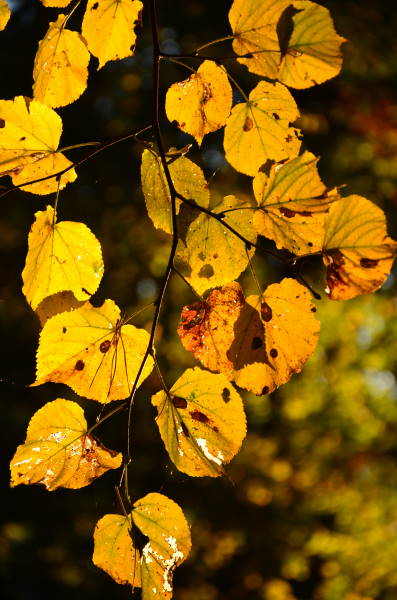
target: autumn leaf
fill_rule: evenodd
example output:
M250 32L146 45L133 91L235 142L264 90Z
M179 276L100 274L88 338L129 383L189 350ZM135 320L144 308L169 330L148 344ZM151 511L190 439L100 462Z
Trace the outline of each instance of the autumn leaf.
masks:
M24 284L23 291L29 304L35 310L44 298L63 291L71 291L77 301L85 301L97 290L103 274L103 263L100 243L85 224L67 221L56 223L53 208L49 205L45 211L40 211L35 214L36 219L31 228L28 239L28 252L22 276Z
M55 22L51 22L45 37L41 40L35 57L33 75L34 82L33 91L35 99L51 107L59 107L67 105L75 101L83 93L87 86L88 70L90 56L84 41L78 32L66 29L65 25L66 19L65 15L60 14Z
M191 550L191 541L189 527L181 509L177 504L162 494L151 493L134 503L132 512L127 516L108 514L98 521L94 534L94 546L93 563L108 573L116 582L142 588L142 600L172 599L172 582L174 570L185 560ZM136 526L149 540L143 548L141 554L134 544L131 530Z
M132 56L135 48L136 36L134 29L135 24L139 21L143 5L139 0L88 0L82 24L82 34L91 53L99 59L99 68L103 67L107 62Z
M298 136L299 131L289 125L298 118L299 114L295 101L286 87L279 83L271 83L262 81L250 92L249 101L237 104L232 110L225 127L224 146L227 161L238 171L247 175L255 176L260 167L268 160L279 161L293 157L298 154L301 142Z
M50 7L63 8L70 4L71 0L41 0L42 4L46 7Z
M299 372L316 347L319 325L313 313L316 309L312 304L308 290L293 279L284 279L281 283L269 286L261 296L250 296L245 300L240 286L236 281L212 292L204 302L197 302L183 308L178 333L185 348L190 351L208 368L213 371L224 373L229 380L235 381L237 385L258 395L268 393L289 380L293 373Z
M4 30L8 22L11 15L11 12L9 7L6 1L4 0L0 0L0 31Z
M120 320L120 311L112 300L106 300L102 307L96 308L87 302L83 307L56 315L47 321L41 332L37 356L36 380L33 385L39 385L48 381L64 383L73 389L77 394L103 403L126 398L131 392L139 368L149 342L149 335L145 330L136 328L132 325L123 325ZM153 367L153 358L148 356L139 381L139 386L150 373Z
M62 121L55 111L35 100L31 100L20 96L12 100L0 100L0 176L10 175L14 185L18 186L26 182L55 174L73 164L62 154L57 151L62 131ZM53 178L30 185L23 186L23 190L38 194L49 194L57 191L58 187L57 178ZM75 180L77 176L73 168L60 177L59 188L63 189L67 183Z
M167 92L165 108L168 119L175 124L183 131L193 136L200 145L204 136L223 127L230 113L232 105L232 90L228 80L227 73L224 68L217 65L212 61L207 60L202 63L197 71L185 80L172 84Z
M324 216L332 202L339 198L337 190L328 190L321 180L317 170L317 158L308 151L291 160L281 164L272 164L269 168L259 171L253 181L254 194L260 209L255 212L253 223L258 233L274 241L279 249L285 248L294 254L299 255L318 251L322 248L323 236L323 226Z
M332 205L324 223L323 260L327 268L327 293L332 300L342 300L349 299L361 294L371 293L379 288L385 281L390 272L397 248L397 243L387 235L386 219L382 210L374 204L365 198L357 195L351 195L338 201Z
M177 247L176 262L177 267L193 288L200 294L211 288L224 284L238 277L247 266L250 258L254 254L254 249L247 249L245 243L219 221L207 214L201 213L193 221L188 228L185 240L180 240ZM248 242L256 243L256 233L252 224L252 206L247 202L242 201L233 196L227 196L212 212L218 215L224 215L222 220L239 232Z
M87 425L83 411L77 403L59 398L54 401L47 403L33 415L28 427L25 443L19 446L10 464L11 472L11 487L21 484L44 484L49 491L62 487L76 489L89 485L92 481L110 469L115 469L121 467L122 455L104 447L92 436L87 433Z
M291 4L296 10L296 14L292 17L293 29L286 51L282 58L278 79L288 86L301 89L322 83L336 76L340 71L343 59L340 45L347 40L337 34L334 28L332 19L327 8L308 0L295 0Z
M196 367L185 371L168 393L161 391L152 397L152 402L158 412L156 420L163 441L171 459L179 470L192 476L210 476L214 477L222 475L224 466L236 455L246 434L246 421L242 399L223 374L214 374Z
M172 222L171 199L168 185L159 155L146 149L143 153L141 167L141 181L148 214L155 227L172 234ZM207 208L210 200L209 187L202 171L197 165L184 156L171 158L168 165L172 181L177 192L187 199L193 200L199 205ZM176 212L179 213L181 201L176 198Z

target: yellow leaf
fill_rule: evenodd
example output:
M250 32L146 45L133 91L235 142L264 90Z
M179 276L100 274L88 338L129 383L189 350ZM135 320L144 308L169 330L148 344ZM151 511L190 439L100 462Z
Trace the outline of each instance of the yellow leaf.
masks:
M37 356L36 382L31 385L38 385L49 381L67 384L78 394L102 403L123 399L129 396L149 341L149 335L146 331L128 324L123 326L120 320L120 311L112 300L106 300L102 307L96 308L87 303L83 307L56 315L47 321L41 332ZM153 367L153 358L149 356L139 380L139 386L150 373Z
M70 4L71 0L41 0L42 4L46 7L50 7L63 8Z
M189 226L185 241L180 240L177 248L176 263L178 268L196 291L200 294L211 288L224 284L238 277L247 266L250 258L255 250L247 250L245 243L219 221L208 215L201 213ZM212 212L225 215L223 220L236 230L244 237L255 244L256 234L252 224L252 206L233 196L227 196Z
M161 162L160 157L155 153L146 149L143 153L141 167L141 182L148 213L155 227L172 234L172 222L171 199L167 182ZM209 187L202 171L197 165L183 155L169 162L170 175L175 187L176 191L186 198L194 200L199 205L207 208L210 200ZM177 214L179 211L181 201L177 199L176 204Z
M77 403L58 398L54 401L48 403L34 414L28 426L26 439L24 444L18 447L10 465L11 469L11 487L21 484L44 484L49 491L62 487L76 489L89 485L92 481L110 469L120 468L122 460L122 455L104 447L93 437L87 434L87 425L83 411Z
M327 292L330 298L334 300L350 299L358 295L372 292L378 289L385 281L390 272L397 248L397 243L387 235L386 219L382 210L364 197L352 195L338 201L332 205L324 223L325 232L323 246L323 259L327 267Z
M339 197L336 190L328 190L319 177L316 165L318 160L312 153L305 152L300 156L282 164L274 164L267 170L258 172L253 181L254 193L260 209L254 213L254 225L259 234L275 241L276 245L279 249L285 248L297 255L320 251L322 247L324 214L328 211L330 203L334 201Z
M24 284L23 291L29 304L35 310L44 298L63 291L71 291L77 301L85 301L97 290L103 274L103 263L101 249L99 242L86 225L82 223L65 221L57 223L54 217L54 209L49 205L45 211L40 211L35 214L36 219L31 228L28 239L28 251L25 267L22 274Z
M0 0L0 31L4 30L8 22L11 15L11 12L9 7L5 0Z
M248 102L237 104L232 110L225 127L224 147L227 159L236 170L251 176L255 176L260 167L268 160L274 160L278 162L298 155L300 143L297 130L289 125L298 118L299 114L295 101L286 87L279 83L272 84L268 82L262 81L251 91Z
M162 494L150 493L136 502L131 513L127 516L109 514L100 519L95 527L93 563L108 573L118 584L129 584L133 587L142 587L142 600L170 600L172 596L172 579L175 568L185 560L191 550L191 543L189 527L181 509L177 504ZM143 548L141 556L133 541L135 526L150 539Z
M206 134L217 130L224 126L231 110L232 102L232 90L225 69L217 65L212 61L204 61L196 72L184 81L175 83L167 90L165 107L168 119L176 124L180 129L194 137L199 145Z
M34 81L33 90L35 99L50 107L60 107L72 103L83 93L87 86L88 66L90 55L80 34L65 28L65 15L61 14L56 21L52 22L44 38L40 41L34 64L33 77Z
M222 475L224 465L230 462L237 453L246 434L246 421L242 399L223 374L214 374L199 368L186 370L171 389L169 395L162 391L152 396L152 403L158 410L157 423L163 441L171 459L179 470L191 476L210 476L214 477Z
M198 302L183 308L178 332L184 346L210 370L224 373L229 380L233 380L238 385L258 395L270 392L289 380L293 373L299 372L315 348L320 325L314 316L315 308L312 304L308 290L292 279L284 279L281 283L269 286L261 296L250 296L246 300L237 281L213 291L204 302Z
M84 305L86 301L78 301L72 292L68 291L63 291L44 298L40 303L35 310L35 312L40 322L42 328L47 321L47 320L59 313L78 308Z
M253 55L243 58L237 58L238 62L245 65L253 73L273 79L277 78L281 55L277 31L277 26L283 12L290 4L289 0L234 0L229 13L229 20L234 34L233 49L238 56L248 54Z
M20 185L25 182L47 176L56 173L72 164L65 156L57 151L62 131L62 121L55 111L35 100L30 100L20 96L12 100L0 100L0 176L10 175L14 185ZM44 181L21 188L34 194L49 194L57 191L58 183L55 177ZM63 189L68 182L74 181L77 177L75 172L72 168L60 178L59 188Z
M138 0L89 0L87 6L82 25L82 34L87 42L90 52L99 59L99 68L103 67L108 61L120 59L133 55L135 47L136 37L134 26L139 19L144 4Z
M293 31L286 51L282 59L278 79L290 87L301 89L307 88L325 81L337 75L340 71L343 59L340 45L347 40L337 34L334 28L332 19L327 8L308 0L294 0L291 5L299 12L292 17L293 25Z

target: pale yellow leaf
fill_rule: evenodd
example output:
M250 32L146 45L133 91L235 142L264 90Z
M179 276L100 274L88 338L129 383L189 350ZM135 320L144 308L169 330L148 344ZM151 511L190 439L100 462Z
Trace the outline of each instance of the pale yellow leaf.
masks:
M0 0L0 31L4 30L10 18L11 14L10 8L5 0Z

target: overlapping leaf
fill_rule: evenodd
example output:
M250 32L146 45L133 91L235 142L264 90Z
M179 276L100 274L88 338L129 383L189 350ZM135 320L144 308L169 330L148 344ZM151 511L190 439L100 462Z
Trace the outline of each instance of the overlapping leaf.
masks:
M364 197L354 195L341 199L332 205L324 223L323 259L327 267L327 292L330 298L336 300L350 299L358 295L372 292L379 288L385 281L390 271L396 253L397 243L387 235L386 219L382 210Z
M33 88L34 98L51 107L60 107L72 103L83 93L87 86L88 70L90 55L83 39L78 32L68 30L65 26L65 15L60 14L55 22L52 22L44 38L40 41L34 64L33 76L34 82Z
M11 12L9 7L6 1L4 0L0 0L0 31L2 31L6 26L8 22L11 15Z
M137 21L139 21L143 5L139 0L88 0L87 6L82 25L82 32L91 53L99 59L99 68L103 67L108 61L120 59L133 55L135 47L136 35L134 28Z
M108 514L98 521L94 534L94 546L93 563L108 573L116 582L142 588L142 600L155 600L159 599L170 600L172 596L172 582L174 570L185 560L191 550L191 541L189 527L181 509L177 504L162 494L150 493L136 502L131 513L127 516ZM134 544L131 532L132 527L137 527L149 540L142 550L142 557Z
M112 300L107 300L98 309L87 303L83 307L56 315L47 321L41 332L37 355L36 382L32 385L38 385L49 381L67 384L78 394L102 403L126 398L130 394L149 341L149 335L145 330L136 328L132 325L122 325L120 319L120 311ZM149 355L139 380L140 385L153 369L153 359Z
M89 485L94 479L100 476L108 470L120 467L122 460L122 455L104 447L93 437L87 434L87 425L83 411L77 403L59 398L48 403L34 414L28 426L26 439L24 444L19 446L11 462L11 487L21 484L44 484L49 491L62 487L76 489Z
M185 240L180 240L177 248L176 263L184 276L196 291L201 294L208 289L224 284L238 277L245 269L254 251L253 249L247 250L245 242L240 239L221 222L206 214L202 213L189 225ZM228 196L212 211L216 214L223 215L223 220L240 233L243 237L251 242L256 243L256 233L252 224L253 213L251 205L233 196Z
M62 130L62 120L52 109L35 100L30 100L20 96L12 100L0 100L0 175L10 175L14 185L18 185L57 173L73 164L61 153L57 152ZM55 177L22 188L27 191L38 194L47 194L57 191L58 183ZM64 188L67 183L76 180L75 169L71 169L60 177L59 188Z
M198 302L183 308L178 331L185 348L190 351L207 367L213 371L224 373L229 380L235 381L238 385L259 395L270 392L290 379L293 373L299 372L314 350L317 343L319 324L313 313L316 309L312 304L308 290L292 279L284 279L281 283L269 286L261 296L250 296L245 300L240 285L236 282L215 290L210 294L205 302Z
M28 239L28 251L25 267L22 274L24 284L23 291L29 304L35 310L44 298L65 291L71 291L77 301L85 301L97 290L103 274L103 262L100 244L88 227L82 223L65 221L56 223L53 207L48 206L46 210L37 212L35 221L31 228Z
M156 153L145 149L142 156L141 171L141 181L148 213L155 227L163 230L168 233L172 233L172 217L170 192L160 158ZM177 192L186 198L193 200L199 205L207 208L210 200L209 187L202 171L197 165L184 156L169 160L169 167L171 178ZM177 199L175 205L178 214L181 201Z
M158 411L157 422L163 441L171 459L179 470L193 476L220 476L223 472L223 468L238 452L246 433L246 421L242 399L223 374L214 374L196 367L188 370L178 379L168 394L161 390L151 398Z
M273 164L269 169L258 172L253 181L254 193L260 209L254 213L254 225L259 234L275 241L278 248L285 248L297 255L318 251L322 248L324 215L328 211L330 203L338 199L337 190L328 190L319 177L316 165L317 161L316 157L307 151L300 156L282 164Z
M232 104L232 90L225 69L210 61L204 61L196 72L187 79L173 84L167 91L166 100L166 113L169 120L174 123L182 130L190 134L201 144L203 137L208 133L215 131L224 126L231 110Z
M260 167L268 160L280 161L294 157L299 153L300 141L297 129L289 125L298 118L299 114L295 101L286 87L279 83L272 84L268 82L262 81L251 91L248 102L237 104L232 110L225 127L224 146L227 159L236 170L251 176L255 176Z

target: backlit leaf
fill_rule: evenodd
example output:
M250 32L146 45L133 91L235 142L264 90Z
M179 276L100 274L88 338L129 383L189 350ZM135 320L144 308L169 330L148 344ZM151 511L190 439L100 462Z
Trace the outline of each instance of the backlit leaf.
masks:
M157 422L163 441L171 459L180 471L192 476L220 476L223 472L223 468L238 452L246 433L246 420L242 401L239 395L223 374L214 374L196 367L185 372L172 387L169 396L161 390L151 398L158 411Z
M249 102L240 103L234 106L225 126L224 146L226 158L236 170L251 176L255 176L260 167L268 160L280 161L298 155L301 141L298 136L299 131L289 125L298 118L299 114L295 101L286 87L279 83L272 83L261 81L250 93Z
M41 332L37 356L36 382L32 385L38 385L49 381L67 384L78 394L102 403L123 399L129 396L149 341L149 335L145 330L136 328L132 325L122 325L120 319L120 311L112 300L107 300L98 309L87 303L83 307L56 315L47 321ZM139 381L140 385L153 369L153 359L149 355Z
M155 227L163 230L168 233L172 233L171 200L169 190L160 157L155 153L146 149L142 154L141 174L142 188L148 213ZM174 160L170 160L169 165L170 175L175 187L176 191L186 198L194 200L199 205L207 208L210 200L209 187L202 171L197 165L184 156L180 156ZM176 203L177 214L179 211L181 201L177 198Z
M143 5L139 0L89 0L86 9L82 25L82 32L91 53L99 59L99 68L103 67L108 61L120 59L133 55L135 47L136 35L134 29L135 24L139 20Z
M9 7L6 1L4 0L0 0L0 31L4 30L8 22L11 15L11 12Z
M47 7L65 8L69 3L70 5L71 0L41 0L42 4Z
M122 455L104 447L93 437L87 434L87 425L83 411L77 403L59 398L48 403L34 414L28 426L26 439L24 444L19 446L11 462L11 487L21 484L44 484L49 491L62 487L76 489L89 485L92 481L110 469L120 468L122 460Z
M250 296L245 300L240 285L236 282L215 290L209 295L205 302L197 302L183 308L178 332L185 348L190 351L209 369L223 373L241 387L251 391L258 395L270 392L289 380L293 373L299 372L314 350L317 343L319 324L314 315L315 308L312 303L308 290L292 279L284 279L281 283L269 286L261 296Z
M286 51L282 59L278 79L288 86L301 89L310 87L323 82L337 75L340 71L343 59L341 51L341 44L347 40L337 34L334 28L332 19L327 8L308 0L295 0L291 4L298 12L292 17L293 29Z
M23 291L29 304L35 310L42 300L47 297L62 291L71 291L78 302L86 300L97 290L103 274L103 262L100 244L88 227L82 223L66 221L57 223L54 219L54 210L49 205L45 211L40 211L35 214L36 219L30 230L28 241L28 251L25 267L22 274L24 284Z
M33 76L34 82L33 89L34 97L42 103L52 107L64 106L73 102L83 93L87 86L88 66L90 56L84 41L78 32L65 29L65 15L60 14L55 22L52 22L44 38L40 41L34 64Z
M182 511L177 504L162 494L151 493L135 502L132 512L127 516L108 514L98 521L94 534L94 546L93 563L108 573L116 582L142 588L142 600L150 600L159 599L170 600L172 596L172 579L175 568L185 560L191 548L190 530ZM143 548L141 556L133 541L133 535L131 531L136 526L149 540Z
M35 100L30 100L20 96L12 100L0 100L0 176L10 175L14 185L20 185L25 182L48 176L68 167L72 164L65 156L57 151L62 131L62 121L55 111ZM58 183L55 177L44 181L21 188L34 194L47 194L58 191ZM77 176L73 168L61 176L59 188L63 189L67 183L75 180Z
M173 84L167 91L165 108L168 119L185 132L193 136L200 145L203 138L207 133L215 131L224 126L231 110L232 102L232 90L225 69L217 65L212 61L204 61L196 72L185 80Z
M358 295L372 292L378 289L385 281L390 271L396 253L397 243L387 235L386 219L382 210L364 197L352 195L338 201L332 205L324 223L325 230L323 246L323 259L327 267L327 292L330 298L336 300L350 299Z
M201 213L196 218L189 226L185 240L180 240L177 248L176 265L183 275L196 291L200 294L209 289L226 283L238 277L245 269L254 250L246 250L246 244L220 222L207 214ZM251 205L233 196L227 196L212 212L219 214L225 214L223 220L236 230L245 238L254 243L256 239L256 233L252 224L252 214Z
M275 241L278 248L285 248L297 255L318 251L322 248L324 215L328 210L330 203L338 198L337 190L328 190L319 177L317 169L317 160L315 156L307 151L300 156L282 164L274 164L265 172L259 171L253 181L254 193L260 209L254 213L254 226L260 234Z

